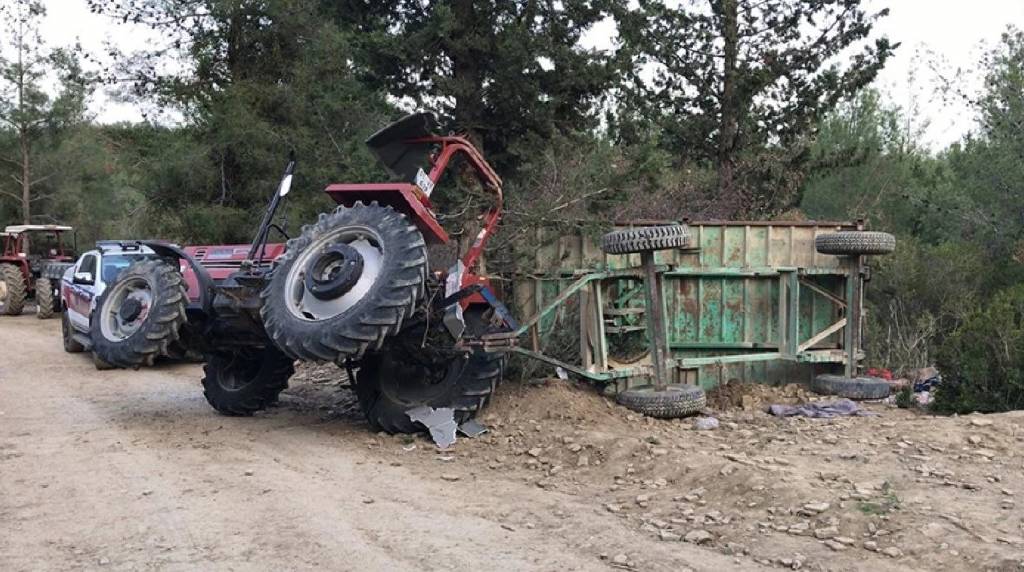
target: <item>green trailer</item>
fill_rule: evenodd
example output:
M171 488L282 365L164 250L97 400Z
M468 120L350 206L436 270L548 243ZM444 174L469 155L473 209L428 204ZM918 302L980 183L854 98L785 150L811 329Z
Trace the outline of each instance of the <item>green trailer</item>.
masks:
M664 369L664 383L699 385L707 390L730 380L770 383L807 382L820 373L840 373L853 378L862 358L863 286L870 276L865 254L881 254L892 249L888 243L880 250L864 249L863 238L875 239L884 234L864 232L863 222L729 222L688 222L690 236L686 246L652 253L608 254L602 250L597 237L583 233L538 232L537 241L545 246L529 253L527 268L514 278L514 301L518 315L530 316L511 334L492 338L489 343L500 347L503 339L525 339L504 348L562 368L592 381L605 382L612 393L659 378ZM578 315L580 352L577 360L554 358L543 350L556 327L555 316L569 307ZM823 248L822 239L849 237L858 242L848 255L824 254L848 250ZM663 307L661 319L647 308ZM653 225L649 220L618 228ZM644 285L648 282L656 284L651 293Z

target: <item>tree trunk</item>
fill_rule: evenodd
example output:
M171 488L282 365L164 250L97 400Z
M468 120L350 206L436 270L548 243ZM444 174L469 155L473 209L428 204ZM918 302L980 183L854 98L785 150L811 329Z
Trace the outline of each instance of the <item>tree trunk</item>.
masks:
M735 191L735 157L739 127L740 104L736 86L738 71L738 13L737 0L721 0L719 5L721 28L720 32L724 43L723 81L720 99L721 117L717 155L720 198L732 198Z
M28 136L26 133L20 133L22 158L21 163L21 176L22 214L23 224L31 224L31 173L30 154Z
M456 87L454 117L457 128L464 131L471 142L479 148L483 149L483 141L480 129L483 123L483 82L476 56L473 52L473 34L481 33L476 24L476 15L473 5L473 0L455 0L453 10L457 30L450 45L452 49L450 54L453 64L453 79Z

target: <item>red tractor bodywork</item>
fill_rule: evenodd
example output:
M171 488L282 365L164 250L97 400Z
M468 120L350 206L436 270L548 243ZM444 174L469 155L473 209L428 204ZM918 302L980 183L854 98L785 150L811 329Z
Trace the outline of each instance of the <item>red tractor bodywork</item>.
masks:
M338 204L350 206L358 201L368 202L373 201L390 206L408 217L422 233L428 244L446 244L449 240L448 235L438 222L430 198L431 189L422 189L421 184L430 186L438 184L454 156L461 155L466 160L484 189L494 195L494 204L481 216L482 228L461 260L465 269L460 284L461 288L477 284L489 287L489 280L473 272L482 255L487 241L495 231L500 220L503 205L502 182L500 178L475 147L463 137L451 136L421 136L405 139L400 143L413 147L428 146L430 150L426 155L431 170L426 175L430 182L408 182L353 184L331 184L325 190ZM465 300L464 304L482 300L477 294Z
M0 264L13 264L20 269L26 285L26 291L30 296L34 293L35 281L43 264L54 262L71 263L75 260L73 248L66 248L62 235L66 232L73 232L72 227L55 225L18 225L8 227L0 233L3 248L0 252ZM33 235L53 238L53 243L45 252L39 253L39 246L31 244Z
M251 248L251 244L237 244L233 245L211 245L187 246L182 249L208 272L209 276L216 282L222 281L232 274L241 270ZM196 302L199 298L198 278L187 260L180 259L180 268L188 290L188 296L191 302ZM284 253L286 245L278 243L273 243L264 245L262 258L264 267L269 268L273 261Z

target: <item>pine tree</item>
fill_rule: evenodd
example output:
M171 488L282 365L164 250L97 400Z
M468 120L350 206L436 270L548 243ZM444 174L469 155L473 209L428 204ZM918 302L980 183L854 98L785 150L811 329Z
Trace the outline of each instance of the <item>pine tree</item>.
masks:
M874 23L888 12L868 13L861 6L862 0L686 0L681 4L659 0L641 0L639 9L619 13L619 28L623 43L633 62L632 88L618 120L621 132L628 133L630 124L652 122L664 132L663 143L683 161L710 163L717 170L719 199L736 201L738 210L750 214L783 210L798 203L799 174L806 159L806 136L820 117L872 81L896 47L885 38L870 40Z

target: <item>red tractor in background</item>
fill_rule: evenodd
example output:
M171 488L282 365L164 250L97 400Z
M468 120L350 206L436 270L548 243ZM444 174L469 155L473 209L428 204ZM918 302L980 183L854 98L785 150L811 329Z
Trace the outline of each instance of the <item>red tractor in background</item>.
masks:
M502 377L505 354L485 352L479 337L516 328L513 318L494 294L486 277L475 273L486 242L497 227L502 207L502 182L477 149L463 137L434 135L438 125L429 113L407 116L373 135L366 143L395 179L391 183L331 184L325 190L340 206L303 228L300 236L288 240L285 252L268 267L265 252L276 209L291 187L294 160L290 162L268 208L246 258L236 272L217 280L189 252L163 244L145 243L160 255L181 259L197 283L200 299L186 310L185 280L175 266L150 261L124 271L97 302L98 330L93 330L94 349L104 361L119 367L137 367L172 341L205 354L204 392L212 407L226 414L247 415L269 406L286 386L296 360L331 362L347 368L366 416L373 426L392 432L412 432L420 429L407 412L424 407L451 409L458 424L469 419L486 404ZM435 216L430 196L455 157L462 158L483 189L494 197L491 206L480 215L481 229L466 253L446 272L430 272L427 246L448 244L449 238Z
M74 243L70 249L65 245L64 233L73 233L73 227L58 225L15 225L6 227L0 234L3 249L0 253L0 315L20 315L26 302L34 300L37 308L36 314L41 319L49 318L59 313L59 282L65 270L75 261Z

